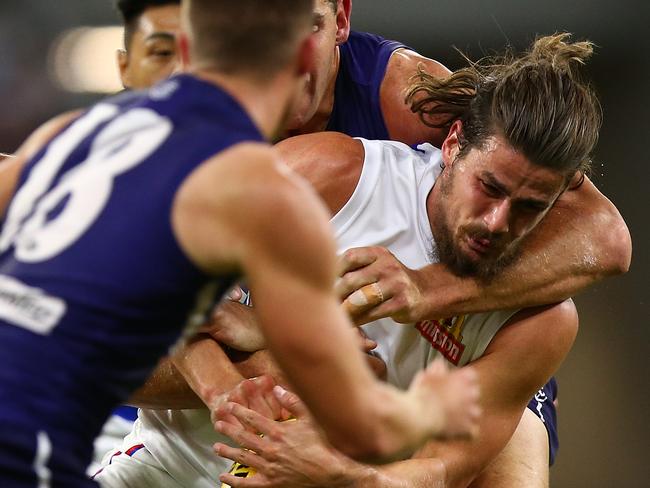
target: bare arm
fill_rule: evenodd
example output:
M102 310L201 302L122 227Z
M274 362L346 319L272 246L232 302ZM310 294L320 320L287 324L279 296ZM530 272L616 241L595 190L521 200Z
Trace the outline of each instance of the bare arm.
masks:
M337 291L343 299L368 284L378 282L387 300L369 308L356 309L354 318L357 323L364 323L389 316L400 322L413 322L433 317L448 317L462 314L493 310L532 307L564 300L606 277L628 271L631 255L631 241L629 232L617 209L594 186L588 179L580 188L565 192L545 218L523 244L521 256L487 284L471 277L457 277L444 264L433 264L418 270L409 270L385 249L374 247L349 250L342 257L342 279L337 282Z
M154 410L181 409L195 409L206 408L205 404L189 385L187 381L179 371L169 357L165 357L159 363L144 385L134 392L127 403L135 407ZM218 382L219 375L214 380Z
M508 442L516 428L530 398L557 370L568 353L575 339L578 323L577 314L571 301L559 305L524 311L513 317L508 325L497 334L483 356L472 364L477 369L481 381L483 414L478 437L470 441L454 442L444 444L432 442L419 451L413 459L378 469L377 473L365 472L366 479L356 486L396 487L401 486L418 487L432 486L426 482L436 478L442 480L444 488L459 488L467 486L498 454ZM379 484L369 484L370 480L377 477L383 481Z
M206 408L207 404L214 408L220 406L221 396L245 378L252 378L264 375L271 376L277 383L287 386L287 382L268 351L258 351L252 354L232 350L228 352L228 357L224 358L223 352L218 343L211 338L203 336L195 338L189 346L178 351L174 359L167 357L161 360L156 368L145 384L132 395L128 403L136 407L150 409L193 409Z
M254 480L238 480L226 476L221 479L237 487L277 488L284 486L402 488L435 487L458 488L467 486L504 447L517 426L528 401L533 394L559 366L572 344L577 331L577 317L571 301L556 306L520 312L496 335L483 357L473 363L479 374L483 394L482 401L484 412L478 437L473 440L428 444L411 459L376 468L354 462L319 442L318 437L309 427L309 419L291 402L285 405L301 421L290 424L272 424L261 427L264 433L268 428L274 438L267 443L262 439L254 439L241 430L229 431L240 444L256 453L218 444L217 453L252 466L258 470Z
M431 409L429 405L442 400L431 392L435 389L431 374L423 374L406 395L375 380L356 347L353 332L333 293L334 269L334 248L326 213L306 184L278 164L268 149L258 145L248 144L235 147L198 168L183 184L175 201L172 220L179 242L188 255L198 266L211 273L233 272L242 266L256 300L256 310L269 347L290 381L301 394L333 442L353 456L387 459L441 430L441 410ZM471 377L455 375L458 380L470 387ZM214 181L220 182L216 191Z
M400 297L401 303L393 303L358 320L362 322L390 315L404 321L482 311L535 306L565 300L606 277L626 272L630 264L632 244L629 232L621 216L613 204L588 180L579 188L565 193L524 245L524 252L520 259L488 285L471 279L458 279L442 265L434 265L410 274L411 285L418 288ZM410 78L420 68L437 77L447 77L451 72L439 63L409 50L398 50L390 59L381 89L382 112L391 138L409 144L427 141L439 147L448 131L427 127L403 100ZM442 120L429 120L428 123L440 123ZM353 290L345 289L348 294Z
M439 148L448 133L448 128L435 128L425 125L420 119L419 115L411 111L410 106L405 103L405 96L411 77L417 74L419 67L431 75L440 78L448 77L452 73L444 66L438 62L422 56L411 50L402 49L395 52L390 58L385 75L380 88L380 102L383 116L391 140L403 142L409 145L430 142ZM438 120L428 120L429 123L438 124L445 121L442 117Z
M616 208L607 198L603 196L589 180L585 180L584 184L578 189L565 192L538 227L524 244L521 257L492 282L480 288L469 287L469 302L459 304L454 313L539 305L567 299L608 276L627 272L631 257L631 238L626 225Z

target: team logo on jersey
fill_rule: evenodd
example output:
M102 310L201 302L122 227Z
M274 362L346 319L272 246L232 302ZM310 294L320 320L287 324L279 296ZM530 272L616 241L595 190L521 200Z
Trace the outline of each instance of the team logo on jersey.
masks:
M466 315L447 319L427 320L416 323L415 327L426 340L450 362L455 365L458 365L466 346L462 343L463 338L462 332L466 319Z

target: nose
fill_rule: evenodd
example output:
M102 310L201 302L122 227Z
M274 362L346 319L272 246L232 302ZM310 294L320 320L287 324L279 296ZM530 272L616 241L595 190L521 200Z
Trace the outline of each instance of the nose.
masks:
M503 199L495 202L488 211L488 212L484 217L484 223L489 231L494 234L501 234L509 232L509 224L511 209L511 205L508 199Z

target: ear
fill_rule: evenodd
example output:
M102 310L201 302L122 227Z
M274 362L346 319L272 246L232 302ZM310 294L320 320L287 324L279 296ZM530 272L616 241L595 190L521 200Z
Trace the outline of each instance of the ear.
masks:
M462 133L462 122L459 120L455 120L451 126L448 134L441 147L443 163L447 167L452 166L460 151L460 136Z
M189 38L185 32L181 31L177 37L178 53L178 57L180 65L180 70L187 71L191 63L190 48L189 46L190 44Z
M304 38L299 47L297 62L298 75L301 76L312 72L313 70L316 50L316 44L313 35L309 35Z
M347 42L350 31L350 21L352 5L352 0L338 0L337 4L336 21L337 25L336 44L339 45Z
M117 53L117 62L119 69L119 73L122 85L127 89L131 84L129 69L129 55L127 51L123 49L118 49L116 55Z

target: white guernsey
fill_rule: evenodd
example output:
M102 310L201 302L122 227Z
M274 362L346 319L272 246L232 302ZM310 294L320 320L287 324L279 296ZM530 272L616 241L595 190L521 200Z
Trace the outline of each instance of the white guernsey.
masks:
M441 152L427 143L414 150L402 143L363 140L365 159L360 179L352 196L332 220L340 252L359 246L384 246L409 268L419 268L435 260L435 247L426 208L426 200L441 170ZM130 435L126 437L119 455L110 452L105 459L105 467L95 479L105 487L178 487L212 488L220 486L218 476L229 469L232 461L215 456L211 445L217 442L232 442L214 432L207 410L139 410L139 416ZM367 335L378 343L376 353L387 363L389 383L406 389L416 373L442 354L453 366L462 366L480 357L496 333L516 311L500 311L490 313L474 314L443 320L430 320L408 325L396 323L387 318L362 326Z

